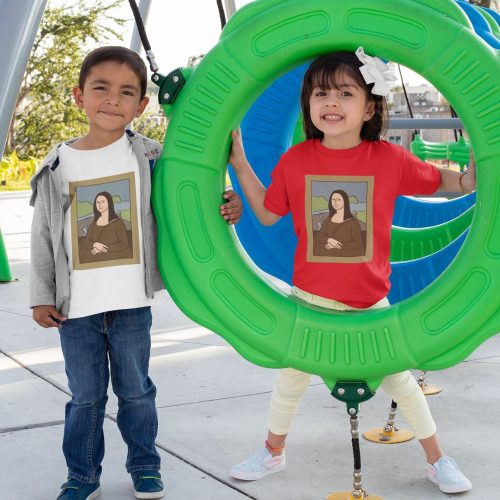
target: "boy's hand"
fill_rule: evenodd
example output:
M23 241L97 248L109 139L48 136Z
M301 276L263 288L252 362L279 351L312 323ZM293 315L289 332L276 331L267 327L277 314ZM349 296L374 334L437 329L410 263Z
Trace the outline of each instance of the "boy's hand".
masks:
M222 195L228 202L220 206L220 213L226 221L230 224L236 224L240 220L242 212L242 202L240 197L232 190L228 190Z
M33 307L33 319L41 326L45 328L56 327L60 326L60 323L66 320L66 317L62 316L53 305L41 305Z

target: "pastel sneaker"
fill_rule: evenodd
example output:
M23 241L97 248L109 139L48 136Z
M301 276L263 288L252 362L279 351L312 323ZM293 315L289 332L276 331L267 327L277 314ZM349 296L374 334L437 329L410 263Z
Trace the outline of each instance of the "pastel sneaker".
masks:
M158 471L150 470L144 470L140 471L134 472L131 475L134 485L134 490L135 498L140 499L158 499L164 497L165 491L161 477L161 475Z
M436 462L432 465L428 464L428 477L430 481L439 486L440 490L445 493L458 493L468 491L472 489L472 484L463 474L454 460L447 456L443 456Z
M264 447L249 457L244 461L232 467L229 474L234 478L248 481L260 479L270 474L282 471L285 467L285 451L280 455L272 456L267 449Z
M90 500L100 497L100 486L99 482L91 484L81 482L75 479L68 479L61 487L61 491L56 500Z

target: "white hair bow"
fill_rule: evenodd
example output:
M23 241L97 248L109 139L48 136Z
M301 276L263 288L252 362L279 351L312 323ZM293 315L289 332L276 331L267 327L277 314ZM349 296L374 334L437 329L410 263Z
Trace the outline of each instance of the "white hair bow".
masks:
M379 58L370 56L364 53L363 47L359 47L356 51L355 54L359 60L363 64L359 69L366 83L369 84L374 83L371 93L376 95L387 96L390 91L390 82L394 82L397 79L390 68Z

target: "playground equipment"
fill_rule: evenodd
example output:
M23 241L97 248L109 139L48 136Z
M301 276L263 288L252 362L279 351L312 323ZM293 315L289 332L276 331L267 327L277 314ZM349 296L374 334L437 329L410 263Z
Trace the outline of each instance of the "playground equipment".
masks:
M2 33L2 71L0 71L0 87L2 91L0 95L0 148L2 155L12 114L31 49L47 0L35 0L31 2L13 3L6 0L0 0L0 11L2 15L0 19L0 33ZM12 277L2 235L0 230L0 282L12 282Z
M34 0L30 2L11 2L7 0L0 0L0 11L2 15L0 19L0 32L2 36L2 70L0 74L0 87L2 91L0 95L0 148L3 154L5 140L19 89L33 43L47 0Z
M391 406L389 410L388 418L386 423L383 427L379 428L370 429L364 432L363 435L367 440L380 444L396 444L405 442L413 439L414 433L411 431L403 429L398 429L395 424L395 420L397 407L397 403L395 401L391 401Z
M484 11L491 16L492 19L494 19L497 25L497 27L500 27L500 14L494 10L490 8L481 7L481 10Z
M459 216L475 204L476 200L476 193L473 193L443 202L436 200L423 200L410 197L398 197L396 201L395 210L393 221L393 225L409 228L418 228L436 226L451 220Z
M170 118L168 136L155 171L154 204L159 224L160 268L173 299L188 316L226 338L244 356L256 364L272 367L290 366L322 376L334 396L346 402L351 419L351 432L357 435L358 404L370 397L384 376L410 368L444 368L457 363L498 329L500 316L496 291L499 279L500 230L494 216L499 202L500 173L496 164L499 151L496 82L489 71L498 67L498 54L477 39L460 9L453 2L405 1L345 2L264 0L250 4L236 13L223 31L220 41L188 77L174 104L163 106ZM274 79L309 58L335 49L354 50L361 44L368 52L409 66L446 93L470 134L478 165L480 210L475 211L467 243L440 279L419 294L390 308L348 315L304 305L277 290L258 275L237 246L232 232L216 215L224 180L230 130L237 127L249 105ZM161 97L180 79L179 72L158 80ZM361 493L360 472L355 472L355 493Z
M421 138L419 134L416 135L410 146L410 151L422 160L435 159L447 159L457 163L462 167L466 165L469 161L470 149L468 142L463 136L456 142L448 142L440 143L425 141Z
M474 211L474 206L469 208L457 217L447 222L430 227L416 228L405 228L393 226L392 231L390 261L394 262L407 261L417 259L428 256L440 250L451 243L463 233L470 225Z
M493 48L498 49L500 48L500 39L494 34L490 25L480 9L463 0L456 0L457 3L470 20L477 35Z
M467 230L462 235L440 250L432 254L413 260L401 262L391 262L391 287L388 297L391 304L395 304L412 296L419 292L441 275L455 257L460 249L465 239Z
M432 385L426 383L426 377L427 371L423 370L422 370L417 380L417 382L426 396L430 395L434 395L439 393L442 392L442 388L440 386Z
M168 137L156 171L154 202L159 221L160 265L175 301L192 317L227 338L243 355L263 366L291 366L321 375L332 388L338 380L352 380L354 366L357 378L374 390L384 375L415 366L452 366L497 330L499 315L492 289L499 277L497 260L499 239L496 220L483 214L495 212L498 194L494 184L499 175L494 163L499 147L495 139L498 124L493 79L484 69L498 66L498 54L479 41L453 3L395 1L334 3L286 1L263 0L240 10L226 26L219 43L191 74L174 105L164 106L171 118ZM370 51L413 68L439 87L447 89L447 95L469 129L479 167L479 180L486 179L481 192L481 211L475 212L467 244L441 279L417 297L385 310L346 316L339 313L324 313L303 305L278 292L255 273L235 247L233 236L210 209L218 203L229 146L229 130L236 127L250 102L261 93L277 73L282 73L309 57L341 47L354 50L359 43L368 46ZM334 337L345 356L333 356L329 347ZM404 323L408 337L406 341L391 333L402 329ZM342 335L325 335L333 321ZM397 49L403 45L413 47L411 58ZM179 271L173 275L164 271L176 264Z

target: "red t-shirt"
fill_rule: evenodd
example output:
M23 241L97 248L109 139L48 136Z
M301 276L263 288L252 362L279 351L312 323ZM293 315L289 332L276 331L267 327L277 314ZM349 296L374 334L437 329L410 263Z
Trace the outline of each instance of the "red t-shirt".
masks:
M441 181L439 170L417 158L401 147L384 141L363 141L359 146L344 150L334 150L324 147L319 140L308 140L293 147L283 155L272 173L272 181L267 191L264 204L269 211L281 216L291 211L298 242L294 258L293 284L310 293L338 301L353 307L368 308L386 296L390 287L389 275L390 235L395 201L398 195L429 194L437 190Z

